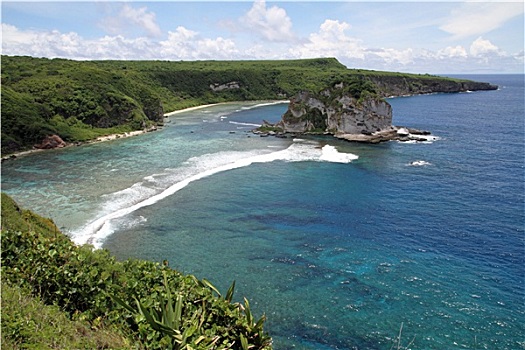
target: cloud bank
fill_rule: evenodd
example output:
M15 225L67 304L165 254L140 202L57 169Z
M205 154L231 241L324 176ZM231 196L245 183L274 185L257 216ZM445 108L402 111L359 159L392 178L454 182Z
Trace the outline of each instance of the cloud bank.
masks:
M473 37L461 45L449 45L436 50L412 47L400 48L368 46L365 39L352 35L352 24L336 19L327 19L314 31L302 37L293 31L292 21L284 9L277 6L269 6L263 1L256 1L244 15L230 23L237 26L237 34L230 37L218 36L205 36L193 29L182 26L163 32L157 23L155 14L144 7L135 8L125 4L116 15L102 19L100 24L108 34L97 38L85 38L76 32L45 31L32 29L24 30L2 22L2 53L8 55L28 55L37 57L64 58L87 60L112 59L141 60L188 60L279 59L327 57L335 57L350 68L357 68L425 73L523 72L523 50L517 53L507 53L482 35L516 15L507 10L495 11L491 4L476 8L477 13L453 12L440 28L454 37ZM461 27L459 23L465 24L465 18L472 18L470 25ZM487 26L482 26L482 21L488 21ZM132 32L125 29L132 27L136 30ZM465 4L461 9L469 8L469 4ZM250 40L240 40L243 35ZM495 16L487 19L489 13Z

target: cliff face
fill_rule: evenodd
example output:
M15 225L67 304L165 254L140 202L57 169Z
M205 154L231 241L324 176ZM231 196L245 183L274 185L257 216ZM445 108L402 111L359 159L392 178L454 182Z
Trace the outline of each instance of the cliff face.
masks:
M383 97L397 96L414 95L434 93L454 93L470 91L496 90L498 87L488 83L464 80L444 79L433 76L419 76L417 77L399 74L400 75L392 75L370 76L369 79L377 88L378 94Z
M383 130L392 129L392 109L389 103L366 90L360 91L358 96L349 91L344 83L340 83L331 88L323 90L319 95L308 92L301 92L291 99L288 110L283 116L281 121L277 124L284 132L301 133L309 132L337 134L369 134Z

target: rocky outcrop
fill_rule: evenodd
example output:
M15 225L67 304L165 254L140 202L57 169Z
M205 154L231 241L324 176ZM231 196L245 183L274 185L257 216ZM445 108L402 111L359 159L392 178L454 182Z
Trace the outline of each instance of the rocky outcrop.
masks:
M52 136L47 136L42 142L41 144L35 145L35 148L40 149L49 149L62 148L66 146L67 144L57 135L50 135Z
M392 109L390 104L373 93L368 91L360 91L358 96L346 89L345 83L338 83L331 88L325 89L319 94L314 94L310 92L301 92L291 99L287 112L283 115L281 120L276 126L281 128L284 132L301 133L328 133L336 135L341 134L370 134L384 130L391 130L392 124Z
M431 135L429 131L420 130L409 128L395 126L391 126L391 128L382 130L368 134L347 134L341 133L334 135L334 137L345 140L354 142L373 143L377 143L396 140L403 142L430 142L439 138Z
M383 100L373 97L366 98L361 101L357 101L349 96L343 96L337 99L337 105L335 106L332 104L327 111L327 130L331 131L335 133L366 134L391 128L392 122L392 109L390 104Z
M230 82L225 84L216 83L210 84L210 88L213 92L217 92L225 90L239 89L241 87L240 86L239 82L235 81Z
M377 143L394 140L420 142L431 141L435 138L429 132L392 125L392 110L391 105L377 94L375 87L364 81L353 81L336 83L330 88L325 89L317 94L305 91L299 93L291 99L288 109L277 124L273 125L264 120L263 126L254 132L263 136L273 135L280 136L288 133L297 134L330 134L337 138L355 142Z
M452 93L481 90L496 90L497 86L487 83L454 79L423 75L418 76L398 74L372 76L365 77L355 77L350 80L336 83L316 94L304 90L291 98L288 110L277 124L273 125L265 122L258 132L262 136L267 135L271 131L273 135L282 135L288 133L302 134L307 133L330 134L338 138L350 141L374 143L392 140L407 141L430 141L434 139L430 132L392 126L392 107L383 97L414 95L434 93Z

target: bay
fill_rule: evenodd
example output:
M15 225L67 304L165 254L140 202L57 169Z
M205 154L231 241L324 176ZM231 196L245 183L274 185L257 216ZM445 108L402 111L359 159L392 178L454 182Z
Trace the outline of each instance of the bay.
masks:
M174 116L164 130L137 137L32 155L2 164L2 188L21 204L55 220L78 243L89 242L108 249L120 259L134 257L160 261L167 259L172 267L210 280L224 292L235 279L238 299L246 295L257 315L267 314L267 329L273 337L276 349L390 349L403 325L401 344L420 349L525 349L524 208L525 203L524 92L522 75L468 76L500 85L497 91L432 95L390 99L394 112L394 123L432 131L439 139L433 143L360 145L322 137L309 137L302 140L261 138L248 131L263 120L277 121L286 108L285 104L240 103L215 106Z

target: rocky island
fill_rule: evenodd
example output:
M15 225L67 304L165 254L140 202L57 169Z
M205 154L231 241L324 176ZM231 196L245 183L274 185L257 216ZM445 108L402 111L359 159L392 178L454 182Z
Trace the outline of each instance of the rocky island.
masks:
M443 81L434 81L428 84L424 84L419 80L410 80L393 77L389 79L380 79L357 77L335 83L317 93L309 91L301 91L291 98L288 109L277 124L271 124L265 121L262 126L253 132L264 135L269 134L281 135L286 134L329 134L341 139L358 142L376 143L384 141L396 140L403 141L426 141L433 137L430 132L392 125L392 107L383 97L388 96L401 96L443 92L441 93L461 92L477 90L489 90L498 89L494 85L476 82L447 80Z

